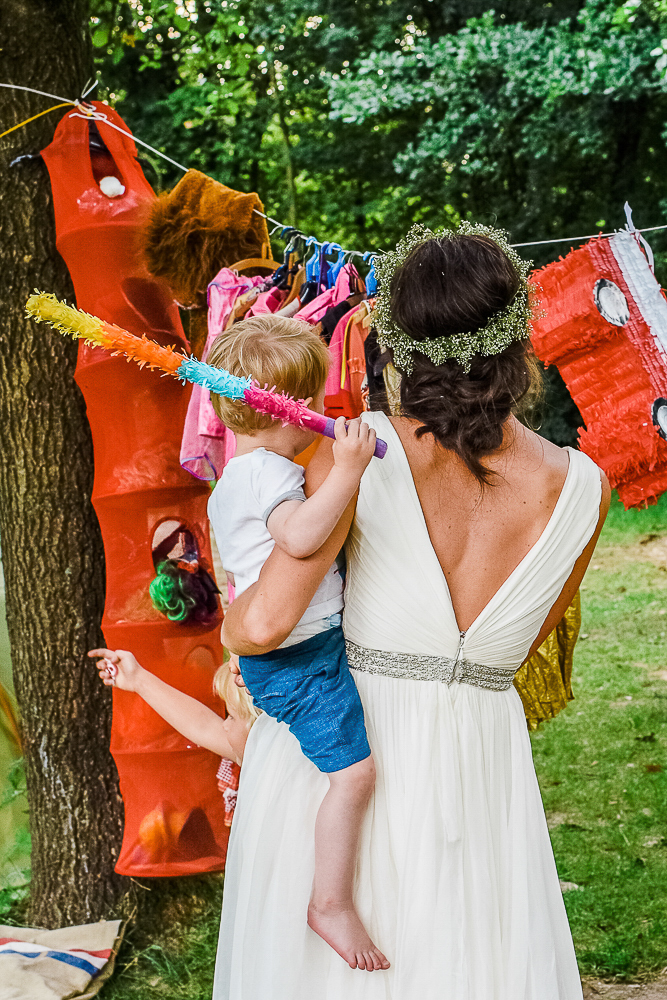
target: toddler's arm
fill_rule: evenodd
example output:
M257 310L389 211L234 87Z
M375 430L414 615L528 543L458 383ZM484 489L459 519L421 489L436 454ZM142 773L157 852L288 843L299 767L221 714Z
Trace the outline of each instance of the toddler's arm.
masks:
M346 424L345 417L340 417L335 421L334 465L321 486L306 501L288 500L280 504L270 515L267 522L267 528L279 547L294 558L306 558L318 550L330 535L358 488L362 474L372 458L376 442L376 431L357 418Z
M193 743L241 764L242 748L232 746L227 733L227 722L197 700L170 686L141 666L131 652L122 650L94 649L87 654L91 657L101 657L97 665L103 683L136 693L176 730Z

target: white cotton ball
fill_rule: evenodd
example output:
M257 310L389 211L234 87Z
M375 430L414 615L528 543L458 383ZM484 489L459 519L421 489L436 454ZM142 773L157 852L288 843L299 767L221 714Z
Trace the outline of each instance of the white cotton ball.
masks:
M119 197L125 193L125 187L114 175L104 177L99 181L99 186L103 194L110 198Z

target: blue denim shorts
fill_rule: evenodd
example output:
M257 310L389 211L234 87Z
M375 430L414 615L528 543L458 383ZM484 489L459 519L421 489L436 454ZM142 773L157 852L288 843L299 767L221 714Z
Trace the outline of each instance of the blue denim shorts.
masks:
M276 720L285 722L298 740L305 756L313 762L320 771L327 773L338 771L371 756L365 728L363 710L357 689L349 670L342 627L336 627L317 634L302 642L261 655L241 656L239 662L243 679L257 706Z

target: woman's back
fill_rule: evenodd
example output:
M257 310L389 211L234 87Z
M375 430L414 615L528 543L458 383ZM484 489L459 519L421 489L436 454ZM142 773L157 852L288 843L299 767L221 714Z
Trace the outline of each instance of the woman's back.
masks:
M514 422L514 445L489 459L488 466L498 472L497 484L481 488L458 460L427 439L416 440L409 420L391 420L380 412L364 416L390 444L385 460L371 463L362 481L355 520L347 548L349 560L345 620L346 637L355 645L371 649L452 658L460 655L472 662L504 670L517 669L525 657L599 522L601 490L599 470L584 454L555 448Z
M430 435L418 439L414 433L416 421L395 417L392 422L406 454L432 545L447 582L455 615L461 631L465 632L538 540L548 523L566 480L569 464L568 453L528 430L516 420L509 420L501 452L484 458L485 465L492 471L491 485L483 487L455 454L440 447Z

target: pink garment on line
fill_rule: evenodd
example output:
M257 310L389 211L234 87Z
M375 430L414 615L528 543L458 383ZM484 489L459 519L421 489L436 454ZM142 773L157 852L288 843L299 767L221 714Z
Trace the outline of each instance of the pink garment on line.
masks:
M331 306L338 305L356 291L356 281L360 278L354 264L346 264L339 273L333 288L323 292L296 313L294 318L304 320L316 325Z
M287 291L276 288L273 288L266 292L260 293L247 314L248 317L268 313L274 313L278 311L287 295Z
M236 445L234 436L217 416L211 404L209 390L195 384L191 396L184 425L180 456L180 465L196 477L205 480L215 480L219 477L225 464L234 453ZM265 279L261 276L250 278L225 267L220 270L208 287L208 333L202 359L205 360L215 337L224 329L239 295L262 283Z
M344 380L342 364L343 351L348 324L359 309L358 305L353 307L338 321L331 339L329 349L331 360L325 386L325 397L338 395L342 388L349 388L349 374L346 368Z

